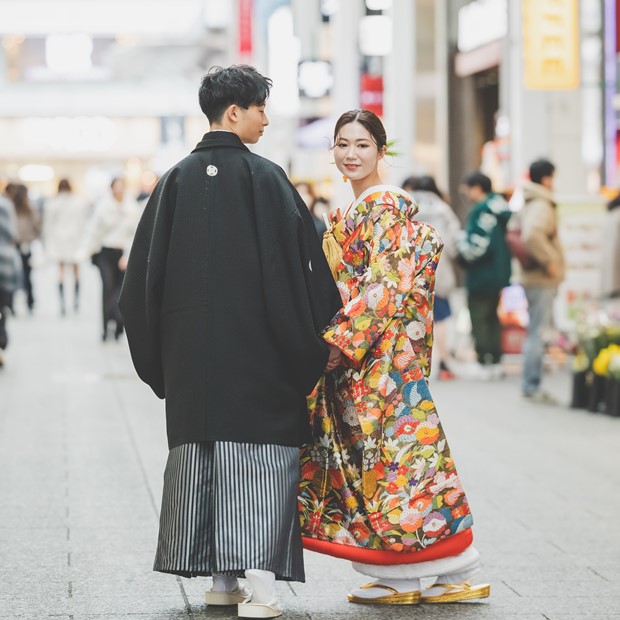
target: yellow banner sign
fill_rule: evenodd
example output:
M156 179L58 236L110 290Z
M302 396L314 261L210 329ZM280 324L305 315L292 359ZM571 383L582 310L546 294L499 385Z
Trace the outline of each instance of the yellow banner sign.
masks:
M523 0L522 25L524 63L524 84L527 89L549 90L578 88L580 82L578 0Z

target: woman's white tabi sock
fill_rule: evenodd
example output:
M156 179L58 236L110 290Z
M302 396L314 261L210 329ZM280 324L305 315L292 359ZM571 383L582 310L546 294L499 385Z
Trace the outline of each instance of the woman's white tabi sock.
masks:
M245 575L253 591L252 598L252 603L263 604L269 604L274 602L276 597L275 590L275 575L273 572L257 569L246 569Z
M434 585L451 584L459 584L469 580L473 576L480 571L480 566L477 566L472 569L460 572L441 575L440 574L434 584Z

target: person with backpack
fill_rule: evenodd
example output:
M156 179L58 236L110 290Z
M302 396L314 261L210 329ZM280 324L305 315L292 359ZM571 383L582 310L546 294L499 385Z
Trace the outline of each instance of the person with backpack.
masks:
M491 181L487 176L478 171L470 174L464 180L467 198L474 205L466 221L464 230L458 244L459 256L466 272L465 281L472 327L472 334L478 362L472 373L472 377L486 380L500 378L504 375L501 366L502 347L501 342L501 327L498 315L498 308L502 289L510 284L511 270L511 255L505 237L506 228L511 213L505 200L501 195L493 193Z
M532 401L548 404L555 404L555 399L540 388L544 350L544 337L551 327L552 321L553 302L559 285L564 278L564 257L558 234L558 220L556 204L553 198L553 188L555 167L553 163L545 159L539 159L532 163L529 170L530 180L525 182L523 189L524 205L520 211L513 216L509 225L509 231L520 231L520 241L528 257L518 260L519 270L514 281L522 285L528 302L529 325L524 345L524 361L522 381L522 392L524 397Z

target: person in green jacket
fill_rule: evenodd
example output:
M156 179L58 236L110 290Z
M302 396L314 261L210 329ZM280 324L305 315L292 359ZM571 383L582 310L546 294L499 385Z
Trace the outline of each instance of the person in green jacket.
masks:
M466 271L465 286L468 296L468 304L472 326L472 335L479 365L476 369L476 376L485 379L500 378L503 374L501 367L501 328L498 315L498 307L502 289L510 284L511 272L511 254L505 239L505 232L511 213L506 202L502 196L492 192L491 179L480 172L473 172L465 178L464 183L468 200L474 205L466 221L464 230L458 244L458 253Z

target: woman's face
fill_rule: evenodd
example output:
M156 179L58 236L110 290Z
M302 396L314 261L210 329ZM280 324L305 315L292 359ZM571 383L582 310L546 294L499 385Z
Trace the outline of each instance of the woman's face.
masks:
M379 152L377 145L369 131L361 124L355 121L341 127L334 148L335 163L339 171L351 181L359 181L371 175L376 173L379 160L383 158L383 152Z

